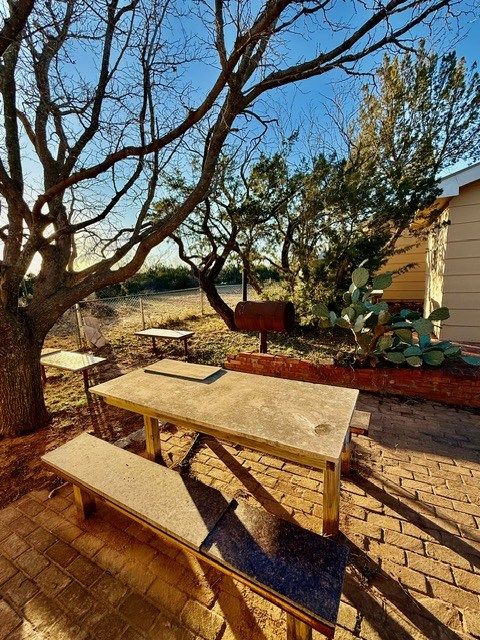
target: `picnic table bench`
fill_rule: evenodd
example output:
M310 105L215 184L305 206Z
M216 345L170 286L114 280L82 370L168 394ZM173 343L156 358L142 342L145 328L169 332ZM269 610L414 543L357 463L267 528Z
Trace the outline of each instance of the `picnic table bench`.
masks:
M42 350L40 359L42 380L46 383L46 376L45 367L49 366L63 370L75 372L82 372L85 392L88 398L89 386L89 370L106 361L106 358L94 356L90 354L56 349L47 348Z
M174 471L87 434L83 434L41 457L43 463L56 474L73 483L74 496L80 518L88 518L95 513L95 500L102 501L150 529L160 536L243 583L287 612L287 640L311 640L313 628L330 638L334 635L348 553L346 546L319 535L246 504L235 501L226 495L197 481L182 476Z
M194 335L194 332L181 330L173 330L158 328L150 328L138 331L134 334L143 337L150 337L152 340L152 348L155 353L156 351L156 339L159 338L173 340L182 340L184 344L185 357L188 358L188 339Z

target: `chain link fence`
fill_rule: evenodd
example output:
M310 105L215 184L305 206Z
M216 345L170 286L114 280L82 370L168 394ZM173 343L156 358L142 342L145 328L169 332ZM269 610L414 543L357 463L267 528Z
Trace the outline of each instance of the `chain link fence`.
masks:
M79 348L85 345L81 328L86 318L96 319L106 340L110 342L122 335L134 332L147 327L165 326L173 322L195 316L206 316L215 314L202 291L196 288L157 293L88 300L83 301L65 313L52 330L51 334L62 340L66 348ZM233 309L242 298L242 285L223 285L218 287L218 291L227 304ZM248 299L256 299L255 292L249 288Z

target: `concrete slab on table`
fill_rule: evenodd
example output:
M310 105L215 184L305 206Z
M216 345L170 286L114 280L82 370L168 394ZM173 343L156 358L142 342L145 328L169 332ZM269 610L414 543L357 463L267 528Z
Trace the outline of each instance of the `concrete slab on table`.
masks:
M164 375L152 375L141 369L92 387L89 391L103 397L110 404L186 428L191 428L206 434L232 441L248 447L304 464L323 468L326 461L337 462L341 455L358 394L357 390L229 371L223 371L208 384L200 380ZM179 363L178 366L198 366Z
M218 367L204 365L190 364L166 358L152 364L145 368L145 372L167 375L190 379L202 381L209 379L214 375L219 373L222 369Z
M170 339L186 339L194 335L194 331L173 330L157 328L150 328L135 332L135 335L150 337Z
M90 354L60 350L56 350L49 353L44 354L42 350L41 361L40 361L43 366L52 366L61 369L74 372L84 371L105 361L106 361L106 358L94 356Z

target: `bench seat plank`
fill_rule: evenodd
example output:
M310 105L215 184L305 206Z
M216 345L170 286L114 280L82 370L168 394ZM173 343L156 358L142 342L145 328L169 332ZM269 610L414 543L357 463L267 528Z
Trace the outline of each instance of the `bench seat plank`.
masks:
M61 476L101 497L136 516L141 520L177 539L189 547L198 550L205 538L230 504L231 499L218 491L157 464L84 433L42 457L42 461Z
M334 628L337 617L348 553L347 547L244 503L235 503L225 513L202 545L201 551L274 594L278 594L307 614Z

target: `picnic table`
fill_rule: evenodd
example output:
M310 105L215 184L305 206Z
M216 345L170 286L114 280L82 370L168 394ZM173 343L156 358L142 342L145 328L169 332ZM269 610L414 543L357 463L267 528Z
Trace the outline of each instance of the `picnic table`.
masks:
M141 414L144 418L147 457L153 461L161 452L159 420L169 422L181 428L193 430L277 457L324 471L323 514L323 535L337 536L339 527L340 477L343 451L349 454L350 424L358 394L356 390L236 372L164 359L153 365L148 370L140 369L90 388L90 392L100 396L109 404Z
M152 340L152 348L155 353L156 351L156 339L158 338L174 340L182 340L184 344L185 357L188 358L188 339L194 335L194 332L181 330L173 330L158 328L150 328L135 332L135 335L146 337L150 337Z
M46 376L45 367L49 366L63 370L75 372L82 372L85 392L88 398L89 386L89 370L107 360L106 358L94 356L90 354L56 349L47 348L42 350L40 359L42 379L45 384Z

